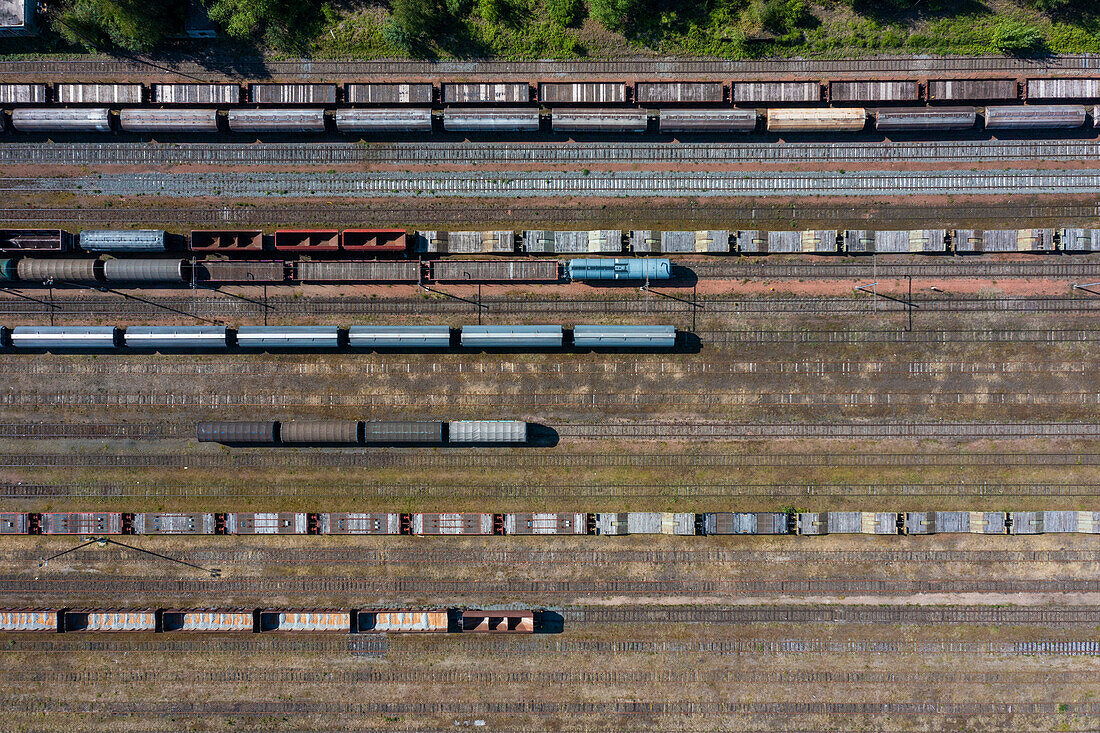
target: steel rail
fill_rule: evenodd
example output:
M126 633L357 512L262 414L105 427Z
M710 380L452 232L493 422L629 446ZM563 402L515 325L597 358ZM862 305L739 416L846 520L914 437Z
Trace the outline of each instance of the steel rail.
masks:
M155 390L144 391L67 392L43 390L0 392L0 407L24 409L126 408L217 411L251 409L253 414L272 416L289 409L328 413L353 409L374 413L407 414L411 417L447 417L440 410L526 410L549 416L560 410L602 410L616 415L640 412L694 410L696 414L741 408L768 407L770 413L805 407L839 407L847 409L934 407L1061 407L1056 417L1069 417L1067 407L1087 412L1100 406L1100 391L968 390L945 388L941 390L877 391L868 386L859 391L829 390L806 393L797 391L709 392L593 392L589 393L482 391L476 393L418 394L402 393L348 394L271 391L220 392L213 389L190 393ZM702 416L699 423L676 422L629 427L587 424L555 425L559 437L590 439L613 436L628 439L683 439L697 429L696 439L739 440L753 438L825 436L824 430L809 424L792 423L785 433L775 426L749 423L707 424ZM0 424L0 439L175 440L193 437L194 424L177 420L154 423L39 422ZM836 437L891 437L910 434L876 425L836 427ZM935 437L935 430L911 437Z
M840 226L884 228L886 222L912 222L914 226L925 226L928 222L987 221L1003 227L1014 221L1021 227L1100 219L1100 205L1089 203L990 202L986 204L908 205L902 203L829 205L808 201L794 207L761 201L716 204L703 200L688 203L648 202L643 206L624 199L611 211L600 206L558 205L547 202L529 203L503 210L494 204L460 206L442 202L425 205L352 204L329 202L324 205L292 203L233 206L204 203L188 206L126 205L70 207L36 207L0 208L0 222L58 225L163 224L182 228L209 228L232 224L264 227L308 223L336 226L368 225L413 227L498 226L512 228L520 221L529 221L532 227L569 223L590 229L598 222L606 222L608 226L641 228L640 222L666 222L647 226L668 226L668 222L695 222L706 228L725 221L727 226L765 222L789 229L792 221L833 222Z
M944 440L1010 440L1028 438L1063 438L1073 440L1100 440L1100 422L979 422L881 421L831 423L682 421L672 420L634 420L620 423L581 422L554 423L552 430L562 439L585 440L737 441L744 440L803 439L872 440L897 439ZM191 431L149 423L121 424L88 423L84 424L27 423L0 428L0 438L50 439L59 438L116 439L145 439L186 438ZM101 396L92 392L83 399L45 399L30 405L72 406L211 407L267 406L293 403L290 395L259 396L246 400L195 399L188 396L146 394ZM816 399L792 403L811 406L876 404L876 400L864 395L853 395L846 399ZM774 406L790 404L784 398L745 403ZM592 400L588 402L566 402L564 406L607 405L612 403ZM528 401L501 399L499 404L526 408ZM0 401L4 406L25 406L29 404L16 399ZM404 403L378 400L385 407L403 407ZM1100 404L1100 393L1093 393L1086 404ZM972 404L964 400L951 401L949 396L942 401L952 404ZM1046 404L1022 399L1016 404ZM667 399L657 399L653 404L670 404ZM878 404L889 405L890 400L880 399ZM408 400L413 407L421 406L418 401ZM917 404L941 404L935 400ZM634 404L629 399L617 405ZM987 404L1000 404L996 398Z
M8 597L32 596L39 605L90 597L120 599L128 596L185 598L210 603L210 598L350 595L383 598L405 597L449 599L450 604L463 599L489 596L547 600L588 596L632 595L637 597L688 596L719 596L726 598L749 595L773 595L846 596L864 594L879 596L907 596L917 594L1006 593L1073 594L1100 592L1100 579L1018 579L1007 577L988 578L982 577L919 579L893 577L880 579L835 577L723 579L668 578L657 580L614 578L554 580L460 578L452 580L427 580L420 578L399 578L332 576L284 577L237 577L227 580L206 580L118 576L87 578L61 577L55 573L40 573L40 579L22 575L0 575L0 590ZM1078 622L1097 623L1097 609L1084 606ZM1043 616L1045 609L1038 608L1034 623L1047 623L1056 616ZM685 611L689 619L700 608ZM791 610L789 617L796 618L799 612Z
M765 656L832 656L852 654L886 657L949 655L1064 657L1094 656L1100 653L1100 642L1092 638L1050 638L1036 637L1011 641L967 641L954 638L921 640L802 637L786 635L780 640L752 637L753 624L737 630L738 639L702 639L656 640L650 637L607 640L574 640L551 635L463 638L448 639L448 649L491 659L506 656L546 654L594 654L618 657L660 654L664 656L704 655L711 658L749 659ZM0 649L0 653L47 654L96 651L153 654L191 654L196 653L244 655L346 655L423 656L420 645L406 645L404 639L366 636L332 636L325 638L203 635L199 637L166 636L121 639L108 637L12 635ZM1021 627L1043 625L1012 618L993 623ZM583 624L581 609L571 608L564 611L572 623ZM941 618L958 608L964 608L969 625L975 623L968 607L941 607ZM895 626L896 621L883 615L879 621L868 619L867 624L880 623ZM1050 624L1057 627L1067 622L1059 618ZM849 624L844 632L854 631Z
M16 469L99 469L226 470L241 471L283 469L385 469L424 470L489 469L515 471L543 469L647 468L654 469L717 468L905 468L936 467L965 468L974 467L1100 467L1100 453L1082 452L1001 453L995 452L972 453L940 451L932 453L877 452L809 453L672 453L650 454L603 453L560 453L516 450L445 452L422 452L379 449L370 451L273 451L269 449L218 453L130 454L118 453L74 454L42 453L0 453L0 467Z
M1044 195L1056 191L1064 195L1100 195L1100 171L1088 170L1055 171L1014 169L994 171L910 171L802 172L785 170L770 172L622 172L592 171L587 175L573 171L495 171L491 173L344 172L278 173L263 171L237 172L154 172L67 177L12 177L0 179L0 194L62 194L104 196L155 196L173 198L196 198L214 194L221 198L299 199L322 198L519 198L572 197L623 198L848 196L965 195L985 196Z
M510 295L486 295L477 303L441 297L350 298L346 297L274 295L263 301L247 301L222 294L209 294L177 288L155 293L143 300L123 299L116 294L70 295L55 288L53 300L30 301L14 297L0 297L0 317L77 315L91 317L151 316L163 321L167 311L195 317L239 318L276 317L416 316L469 315L481 310L483 317L591 318L597 316L686 316L700 305L708 316L815 315L870 315L905 312L910 306L922 314L993 313L1032 314L1061 313L1100 313L1100 297L1061 295L989 296L917 294L908 306L905 302L875 299L867 295L829 297L790 295L702 296L693 300L651 297L632 290L628 297L517 297ZM41 291L41 286L22 289ZM859 278L853 278L851 293Z
M457 77L464 81L491 75L494 79L528 76L530 81L588 76L675 78L717 75L775 76L779 74L819 80L821 74L866 75L872 73L904 74L908 79L936 73L996 74L1005 73L1069 75L1100 72L1100 54L1066 54L1030 58L1010 56L888 55L839 58L801 58L753 60L726 60L710 58L631 58L596 60L495 60L483 59L431 61L391 59L368 60L346 59L251 59L215 54L200 58L167 54L158 56L57 58L1 61L0 76L23 77L63 75L70 80L74 75L97 76L140 80L147 77L180 76L179 81L261 79L353 80L357 77Z
M818 483L793 480L779 484L698 482L689 484L657 483L606 484L578 480L563 484L547 482L478 484L470 483L341 481L338 485L320 484L308 479L278 486L279 497L320 500L338 497L365 499L469 499L511 501L530 499L613 499L630 498L689 499L693 500L774 497L930 497L956 499L974 497L1096 497L1100 492L1100 485L1088 483L1003 482L991 483ZM128 483L74 481L61 484L32 482L0 483L0 497L7 499L52 499L195 498L270 498L271 490L267 485L249 490L206 482L200 484L173 484L154 480Z
M581 143L539 142L467 142L373 143L321 142L275 143L174 143L170 145L131 142L33 143L11 142L0 145L0 165L81 166L156 166L199 165L220 166L445 165L449 166L614 164L619 165L706 165L868 163L950 162L954 163L1034 161L1092 162L1100 158L1100 141L1092 139L1060 140L979 140L957 139L932 141L788 142L633 142L585 141Z

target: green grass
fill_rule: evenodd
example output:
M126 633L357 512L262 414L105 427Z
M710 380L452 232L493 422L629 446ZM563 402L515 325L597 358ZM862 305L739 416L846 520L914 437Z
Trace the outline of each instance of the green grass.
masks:
M279 32L257 30L256 37L240 41L167 41L160 50L182 53L218 51L226 55L334 58L495 58L511 60L633 57L651 55L741 59L790 56L833 57L897 53L984 55L1014 51L1027 54L1100 52L1100 2L1085 11L1089 0L1077 0L1080 10L1055 16L1036 11L1024 0L921 0L908 11L884 11L891 1L851 0L711 0L707 3L678 0L649 0L622 31L611 31L588 14L590 3L610 0L440 0L435 29L403 49L390 18L389 4L370 0L315 0L297 12L296 22L279 25ZM44 20L42 35L28 39L0 39L0 56L11 58L78 54L82 51L50 32ZM458 15L452 17L445 7L452 6Z
M578 27L564 27L550 19L549 0L513 0L507 21L491 24L478 17L475 9L468 15L447 23L448 30L421 48L417 55L430 58L460 58L493 57L511 60L597 58L646 55L699 56L740 59L774 56L854 56L887 53L914 53L984 55L1005 52L1001 38L1006 30L1023 28L1037 32L1039 40L1027 53L1100 53L1100 14L1054 19L1013 0L994 7L973 6L956 13L880 16L862 15L845 6L811 4L800 17L772 18L773 26L765 29L751 10L734 4L714 3L706 13L656 9L624 33L611 32L589 17ZM316 57L401 57L409 54L386 41L382 29L388 14L382 7L328 13L329 21L311 46Z

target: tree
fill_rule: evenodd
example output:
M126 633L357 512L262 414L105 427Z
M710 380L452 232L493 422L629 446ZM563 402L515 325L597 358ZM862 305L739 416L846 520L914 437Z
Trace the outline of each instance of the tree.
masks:
M113 46L132 51L145 51L154 47L183 25L179 3L173 0L70 0L51 18L51 26L67 41L94 51L104 50Z
M221 27L229 37L248 42L263 42L273 47L288 50L302 50L302 46L319 25L321 18L319 3L296 0L205 0L210 18Z
M410 39L421 40L431 35L442 26L445 14L443 5L437 0L392 0L390 10L392 22Z
M611 30L624 30L635 22L643 4L643 0L590 0L590 15Z
M1043 36L1037 28L1018 21L1008 21L998 26L994 33L992 41L994 46L1003 53L1018 54L1038 49L1042 44Z
M579 25L584 17L585 8L582 0L547 0L546 5L547 13L551 21L562 27L571 27Z

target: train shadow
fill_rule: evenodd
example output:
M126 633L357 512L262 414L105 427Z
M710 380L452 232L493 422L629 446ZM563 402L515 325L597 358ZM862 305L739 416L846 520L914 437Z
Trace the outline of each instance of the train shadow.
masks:
M564 632L564 619L563 615L555 611L543 610L538 615L538 623L535 629L535 633L540 634L560 634Z

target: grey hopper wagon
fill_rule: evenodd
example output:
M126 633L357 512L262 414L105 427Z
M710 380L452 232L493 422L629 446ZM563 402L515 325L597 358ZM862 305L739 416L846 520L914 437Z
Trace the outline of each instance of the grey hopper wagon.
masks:
M119 113L119 126L122 131L139 133L176 132L199 133L214 133L218 131L217 113L216 109L122 109Z
M52 109L48 108L17 108L11 111L11 122L14 129L21 132L110 132L109 108Z
M199 442L212 442L232 444L273 444L275 440L276 423L272 421L206 421L197 423L196 430L196 437Z
M430 108L380 109L337 109L335 117L337 130L341 132L432 132L432 113Z
M141 349L224 349L227 345L227 329L223 326L131 326L126 328L123 341L127 347Z
M280 442L287 444L357 444L360 439L359 421L341 420L293 420L280 422Z
M561 326L553 325L520 325L516 326L464 326L461 331L461 346L471 348L560 348L563 344L563 331Z
M450 344L450 328L446 326L382 326L354 325L348 329L348 343L351 348L386 349L429 349L448 348Z
M724 90L722 82L638 82L635 86L635 93L636 101L640 103L722 103L724 99Z
M676 330L674 326L666 325L579 325L574 328L574 345L579 348L623 348L664 349L676 347Z
M989 106L985 108L985 129L1071 129L1083 127L1086 120L1086 111L1084 106L1076 105L1013 105L1009 106Z
M241 103L241 88L235 84L153 84L151 88L152 101L157 104L196 105L233 105Z
M364 442L368 444L439 444L443 442L443 423L439 421L364 421L362 425L363 437Z
M17 276L20 281L27 283L44 283L52 280L59 285L63 285L67 282L84 283L96 282L96 260L90 258L78 259L51 259L21 258L18 262L16 268Z
M449 108L444 111L443 125L445 130L453 132L537 132L540 127L540 118L538 109L473 109Z
M104 280L108 282L124 282L136 284L165 284L178 283L183 280L183 261L178 259L109 259L103 262L103 268Z
M757 126L758 118L755 110L730 109L661 109L659 120L659 128L661 132L753 132Z
M977 113L975 107L929 107L927 108L908 108L878 109L875 115L877 129L881 131L911 131L971 129L976 125Z
M627 101L627 88L625 83L601 82L547 82L539 84L539 101L545 104L612 104L623 103Z
M236 340L240 348L278 348L332 349L339 346L339 329L335 326L242 326L237 329Z
M662 109L660 119L660 132L751 132L757 128L757 110L745 109Z
M82 230L79 236L79 245L81 249L90 252L164 252L167 248L167 239L165 230Z
M113 349L117 347L117 328L107 326L66 326L62 327L34 326L20 326L12 329L10 336L12 346L18 348L49 349Z
M555 132L644 132L648 129L648 115L645 110L623 109L555 109L552 114L552 127Z
M452 443L525 443L527 439L527 423L522 421L486 420L477 420L473 421L453 421L448 424L448 440Z
M325 131L324 111L319 109L235 109L229 111L228 122L230 131L256 133L271 132L275 133L298 132L320 133Z

